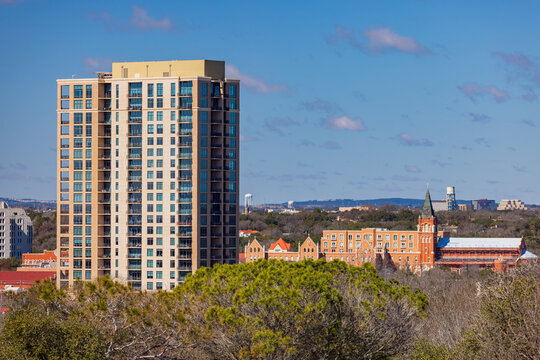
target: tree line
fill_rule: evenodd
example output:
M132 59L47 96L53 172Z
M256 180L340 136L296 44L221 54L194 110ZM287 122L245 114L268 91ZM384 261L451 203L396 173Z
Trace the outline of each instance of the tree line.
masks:
M296 263L260 260L254 263L217 266L199 269L171 292L142 292L105 278L92 282L79 282L69 291L57 289L54 283L45 281L24 292L7 295L6 305L9 310L0 317L0 359L327 359L537 359L540 352L540 264L526 264L505 275L482 271L461 275L436 269L418 276L402 272L379 273L370 263L355 268L342 262L306 261Z

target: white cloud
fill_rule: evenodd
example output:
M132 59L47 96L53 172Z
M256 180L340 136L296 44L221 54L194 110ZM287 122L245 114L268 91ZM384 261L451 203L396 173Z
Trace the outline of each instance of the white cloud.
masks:
M366 128L363 122L360 118L354 119L349 118L351 117L345 116L327 118L329 119L326 120L328 126L332 129L345 130L358 131L362 131L366 129Z
M424 53L428 52L426 48L419 44L414 38L398 34L388 28L372 28L374 29L365 30L364 35L368 40L370 49L375 52L384 51L386 48L408 53Z
M241 85L255 92L260 93L277 93L289 91L286 86L270 83L261 78L252 77L245 74L241 73L237 67L231 64L226 64L226 71L227 77L232 78L238 79L241 81Z
M418 139L406 133L402 133L397 136L402 144L408 146L432 146L433 144L430 140L426 139Z
M458 88L464 95L474 102L478 97L491 96L496 102L500 102L510 99L509 95L504 91L494 86L490 85L481 85L474 83L466 83L458 87Z
M160 20L155 19L149 15L147 11L143 8L135 5L132 5L133 12L130 21L134 27L143 30L150 30L173 31L175 27L171 20L167 17L164 17Z
M364 51L368 51L374 54L379 54L388 50L392 50L406 53L423 54L431 54L430 50L423 46L413 37L401 35L386 27L373 28L363 31L361 35L366 39L363 41L358 39L355 30L342 27L337 25L335 34L326 39L327 44L334 45L341 41L347 41L351 47Z

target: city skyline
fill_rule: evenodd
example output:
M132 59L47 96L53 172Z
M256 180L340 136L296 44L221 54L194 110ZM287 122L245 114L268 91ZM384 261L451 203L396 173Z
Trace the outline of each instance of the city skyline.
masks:
M243 86L241 136L240 194L254 193L255 204L307 199L413 197L429 182L433 199L443 199L446 186L456 185L456 199L520 199L527 203L540 203L540 192L535 181L540 175L540 127L538 93L540 86L540 52L531 46L540 29L535 17L540 5L531 1L482 3L456 3L409 1L334 5L318 2L309 8L283 2L270 7L243 1L235 4L211 3L211 11L222 15L218 18L208 17L200 4L124 2L83 4L59 1L55 7L38 0L2 0L0 17L4 38L0 63L7 70L1 90L2 100L0 140L5 157L0 162L0 196L45 199L56 199L56 138L54 124L55 78L92 78L94 71L111 71L111 61L142 61L204 58L227 61L227 77L240 79ZM34 95L31 101L22 96L30 90Z

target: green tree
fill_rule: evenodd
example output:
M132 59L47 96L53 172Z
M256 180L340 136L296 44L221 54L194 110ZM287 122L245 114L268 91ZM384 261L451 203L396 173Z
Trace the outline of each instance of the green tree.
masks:
M190 303L191 314L187 317L189 322L202 324L199 337L207 339L201 345L203 351L211 358L236 359L356 359L360 358L379 359L389 358L407 349L413 337L414 319L422 313L427 303L426 297L419 292L412 292L395 281L387 281L378 276L374 267L367 264L362 267L351 267L342 262L308 261L297 263L261 260L257 262L231 266L227 265L200 269L181 286L175 289L176 295Z

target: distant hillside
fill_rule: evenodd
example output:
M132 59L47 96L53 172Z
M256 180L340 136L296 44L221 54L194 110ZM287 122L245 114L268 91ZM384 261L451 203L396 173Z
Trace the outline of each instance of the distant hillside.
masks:
M294 201L294 208L300 209L303 208L332 208L356 206L367 205L374 205L378 207L386 205L392 205L402 207L413 208L422 206L424 202L424 199L401 198L381 198L377 199L360 200L346 199L315 200L299 201ZM281 206L286 207L288 203L283 203L279 204L266 204L272 206ZM470 201L462 200L458 200L457 203L470 203Z
M41 209L51 208L54 209L56 208L56 201L48 201L32 199L22 199L4 198L0 197L0 201L5 202L11 207L21 207Z

